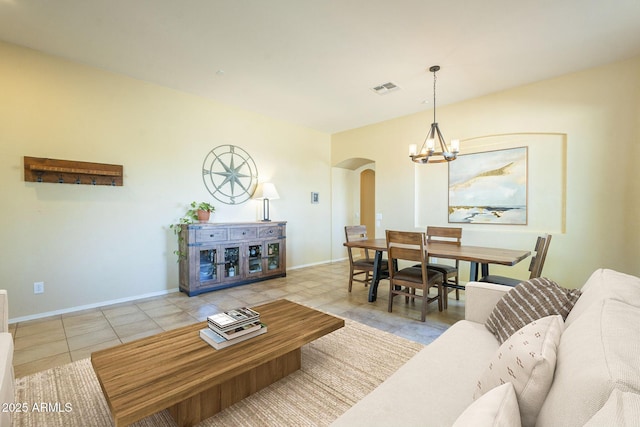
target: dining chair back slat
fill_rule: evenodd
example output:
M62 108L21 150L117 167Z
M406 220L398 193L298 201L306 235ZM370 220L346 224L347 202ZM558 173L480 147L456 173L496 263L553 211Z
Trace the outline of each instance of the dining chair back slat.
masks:
M418 262L422 262L423 258L421 254L421 249L410 248L398 246L394 247L390 247L389 252L389 258L400 259L410 261Z
M460 246L461 242L462 234L462 228L454 227L443 227L427 226L427 242L438 241L436 242L450 244Z

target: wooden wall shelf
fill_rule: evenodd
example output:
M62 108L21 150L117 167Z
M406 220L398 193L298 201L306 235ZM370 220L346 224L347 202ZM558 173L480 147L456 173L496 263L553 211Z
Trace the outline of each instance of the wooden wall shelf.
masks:
M32 157L24 156L24 179L28 182L37 182L94 185L123 186L123 166L119 165L74 161Z

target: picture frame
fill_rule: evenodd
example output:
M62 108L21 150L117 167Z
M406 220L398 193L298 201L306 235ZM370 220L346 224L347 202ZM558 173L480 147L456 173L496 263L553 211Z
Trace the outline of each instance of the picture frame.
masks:
M528 178L527 174L528 166L528 147L516 147L461 155L454 161L449 163L448 202L448 223L502 224L517 225L526 225L528 214Z

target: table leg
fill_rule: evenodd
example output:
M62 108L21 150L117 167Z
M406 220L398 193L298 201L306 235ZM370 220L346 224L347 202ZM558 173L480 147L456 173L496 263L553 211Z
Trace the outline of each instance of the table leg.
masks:
M481 265L481 270L482 276L480 277L485 277L489 275L489 264L484 263L482 264Z
M475 262L471 262L470 265L470 281L478 281L479 277L478 276L478 265L479 263ZM489 275L489 264L485 263L481 263L483 264L480 264L481 276L482 277L479 278L484 277Z
M369 294L368 301L372 302L376 301L377 297L377 290L379 282L381 278L382 272L382 265L383 251L376 251L374 258L374 270L370 287L369 288Z
M469 280L472 281L477 281L478 279L478 263L476 262L470 262L470 275Z

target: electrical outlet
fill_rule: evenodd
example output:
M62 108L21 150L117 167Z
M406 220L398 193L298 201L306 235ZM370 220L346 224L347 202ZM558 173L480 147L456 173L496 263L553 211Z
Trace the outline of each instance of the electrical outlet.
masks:
M44 293L44 282L34 282L34 294L40 294Z

